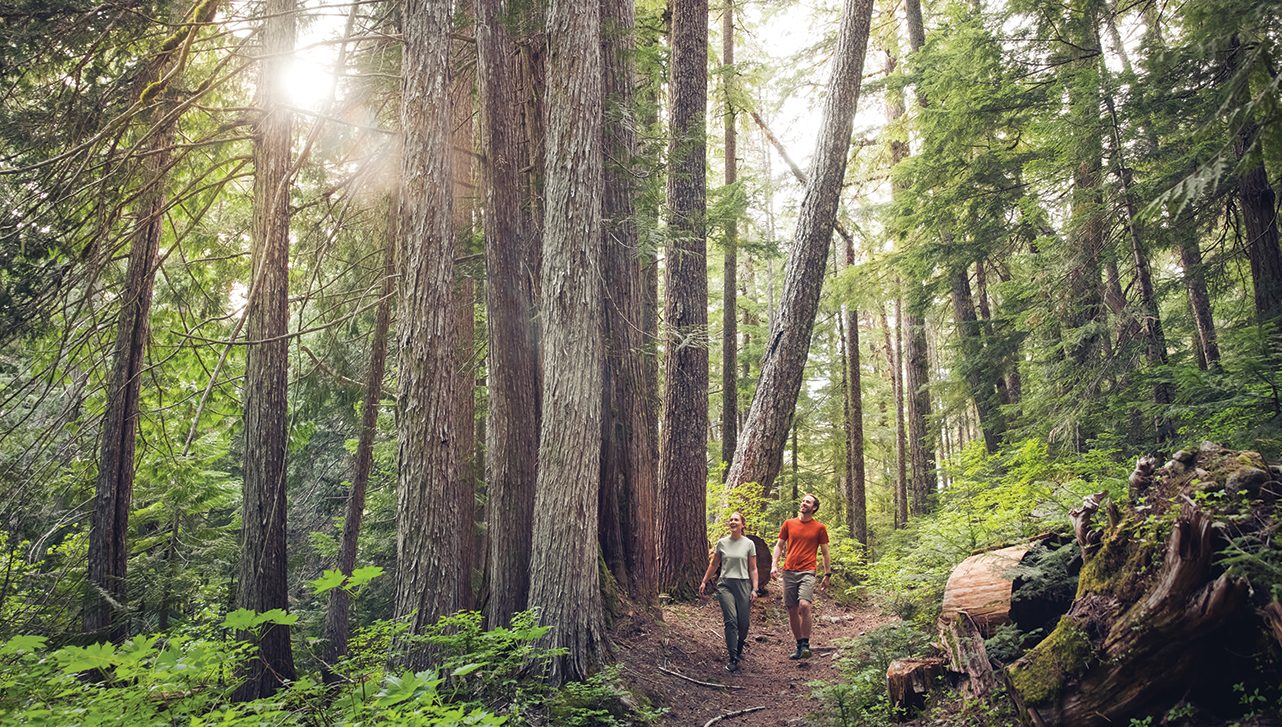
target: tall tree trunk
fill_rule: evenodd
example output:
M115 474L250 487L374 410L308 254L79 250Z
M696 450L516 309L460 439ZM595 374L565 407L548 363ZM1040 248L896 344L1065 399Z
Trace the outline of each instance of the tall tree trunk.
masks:
M737 263L738 223L737 215L725 221L723 285L722 376L722 452L721 459L724 465L721 475L724 483L737 446L738 430L737 313ZM737 146L736 113L732 100L730 81L734 76L734 0L726 0L722 18L723 64L727 70L725 75L724 182L727 188L737 182Z
M727 483L731 487L758 481L767 495L773 487L787 433L788 423L796 404L823 281L828 249L831 243L857 103L873 3L869 0L845 0L833 69L813 163L792 242L778 316L771 327L759 384Z
M1191 215L1186 215L1176 228L1177 242L1184 283L1187 290L1196 327L1198 343L1207 368L1214 370L1219 368L1220 357L1209 295L1206 284L1205 272L1200 249L1197 239L1196 226Z
M843 340L845 392L846 471L845 476L849 484L848 507L848 535L864 546L868 544L867 525L866 470L865 463L862 398L862 386L858 314L851 305L843 304L841 308ZM838 239L837 271L841 271L854 264L854 249L850 238Z
M670 39L671 50L669 175L668 180L669 238L665 257L664 358L658 525L659 586L682 599L693 597L708 553L703 509L706 502L708 391L709 372L707 322L705 117L707 83L708 0L673 0Z
M976 411L988 454L994 454L998 451L1004 427L1000 419L1000 413L995 401L997 394L994 384L996 369L984 357L982 336L971 293L968 268L960 267L953 270L951 276L951 295L959 342L961 363Z
M894 521L896 529L905 526L908 517L907 476L907 445L903 375L902 330L902 300L896 296L895 303L896 326L893 341L891 335L884 307L881 312L881 324L884 331L888 362L888 373L890 377L895 408L896 452L896 471L894 489Z
M638 139L634 99L635 8L630 0L608 0L602 3L602 44L603 84L606 104L603 142L607 160L621 160L605 164L602 209L604 235L606 368L604 390L601 512L603 553L617 580L626 586L633 600L651 602L657 593L655 516L657 489L653 441L648 417L651 405L644 329L644 283L639 252L635 176L630 161L638 156ZM617 553L606 548L605 522L618 523Z
M1074 169L1073 189L1071 195L1071 222L1066 320L1070 329L1084 329L1101 319L1104 307L1101 291L1101 258L1104 248L1104 213L1100 176L1102 165L1102 141L1100 131L1101 88L1097 58L1099 46L1098 33L1099 0L1074 0L1069 8L1066 49L1071 60L1064 67L1064 79L1068 89L1069 115L1073 132L1069 141ZM1080 336L1073 336L1068 348L1070 361L1079 366L1087 366L1095 359L1105 342L1100 334L1088 333Z
M471 536L461 527L459 458L457 348L455 338L454 234L451 148L452 136L449 89L451 15L448 5L420 0L405 0L402 9L404 44L401 115L404 143L401 185L402 214L399 265L398 342L398 435L397 576L394 615L409 619L412 634L458 610L461 574L458 539ZM431 666L440 657L427 647L415 647L403 656L405 666L417 670Z
M350 492L347 503L338 555L338 569L344 576L350 576L355 567L359 534L362 521L373 458L373 448L382 393L391 317L391 297L394 293L396 276L395 247L398 206L394 197L389 209L387 234L383 242L384 246L382 277L379 289L381 299L376 310L375 324L370 339L370 365L368 370ZM342 588L331 589L324 623L325 645L322 658L324 679L327 684L337 683L332 667L347 654L347 645L350 635L350 594Z
M928 424L931 414L928 352L924 324L924 316L927 305L924 291L918 286L910 286L908 305L904 313L905 343L903 356L905 367L905 394L908 404L907 418L912 470L910 494L910 514L916 517L929 512L930 498L937 489L934 449L936 437Z
M288 446L288 300L291 139L292 114L283 107L285 75L295 43L294 0L268 0L261 33L263 54L258 83L258 108L262 109L253 155L255 168L252 278L247 325L248 340L244 393L245 444L241 547L237 606L259 612L288 608L286 536L286 458ZM234 693L235 700L245 701L272 696L283 683L296 677L288 625L273 625L260 636L257 655L245 665L244 682Z
M1251 271L1257 319L1261 324L1275 323L1282 314L1282 250L1279 246L1276 196L1270 184L1264 164L1260 162L1247 170L1240 178L1238 184L1238 200L1241 208L1247 255ZM1256 142L1258 128L1254 120L1248 120L1237 132L1234 149L1240 160Z
M532 537L532 517L537 471L540 394L534 277L538 262L532 251L533 225L523 205L521 159L515 152L522 142L522 102L517 93L521 77L515 43L506 29L514 11L505 0L477 0L476 37L483 165L486 284L485 290L488 330L488 408L486 474L488 489L488 595L485 612L489 627L507 626L513 614L527 608Z
M466 273L456 278L456 339L459 358L458 377L458 420L460 487L460 526L464 532L458 542L460 578L459 608L469 610L474 608L473 576L476 566L477 553L474 546L476 486L482 475L475 467L474 421L476 413L474 384L476 365L472 355L475 348L475 317L476 275L474 266L468 266ZM473 97L476 86L475 44L457 38L452 42L453 68L461 70L450 85L452 122L453 227L460 254L470 255L480 251L472 245L477 207L475 203L477 145ZM455 7L455 16L465 15L463 22L474 25L472 0L461 0Z
M540 611L543 625L551 627L542 642L565 652L548 661L547 681L554 686L588 677L602 663L605 649L596 528L602 444L602 375L605 365L602 276L603 232L599 192L604 184L601 33L599 4L578 5L562 0L553 0L548 11L547 145L545 243L541 310L547 363L543 398L545 405L539 451L539 473L534 514L534 541L529 604Z

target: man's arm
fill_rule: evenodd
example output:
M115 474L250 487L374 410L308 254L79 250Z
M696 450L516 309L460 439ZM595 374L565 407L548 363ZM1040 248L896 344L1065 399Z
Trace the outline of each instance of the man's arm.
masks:
M774 546L771 571L770 576L772 580L776 579L779 569L779 564L782 551L785 541L779 538Z
M829 557L829 543L821 543L820 548L822 554L823 568L823 577L820 585L821 591L826 591L829 583L830 562Z

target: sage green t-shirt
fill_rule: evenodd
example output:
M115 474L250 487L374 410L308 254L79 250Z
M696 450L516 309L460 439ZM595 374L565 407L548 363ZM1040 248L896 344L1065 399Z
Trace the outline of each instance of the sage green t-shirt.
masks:
M745 535L736 541L729 536L725 536L717 542L716 551L721 556L721 577L733 579L750 579L748 564L748 557L756 555L756 547L753 541Z

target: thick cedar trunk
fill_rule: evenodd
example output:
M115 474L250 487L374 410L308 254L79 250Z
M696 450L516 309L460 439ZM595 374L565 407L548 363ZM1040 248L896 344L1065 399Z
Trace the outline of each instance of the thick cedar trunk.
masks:
M737 307L737 218L730 218L725 224L723 279L722 380L722 414L721 418L722 440L721 458L725 468L721 473L723 482L733 460L738 437ZM736 113L731 98L729 83L734 74L734 0L727 0L723 8L723 65L728 69L725 92L726 101L724 137L724 182L728 187L737 181L737 157Z
M845 0L832 77L827 94L819 138L788 261L779 312L771 328L758 387L727 483L731 487L758 481L767 497L773 486L801 382L824 276L827 253L832 237L849 148L871 18L872 0Z
M404 143L401 189L402 212L399 262L398 345L398 438L397 575L394 615L409 619L413 634L458 609L461 575L458 540L471 535L460 510L457 361L454 270L455 245L452 192L451 123L449 88L450 15L448 6L419 0L406 0L402 8L404 43L401 115ZM415 670L431 666L439 656L425 647L416 647L404 656L404 665Z
M338 555L338 571L349 577L355 567L358 539L365 506L367 488L373 462L373 448L382 393L391 317L391 297L395 291L395 277L396 205L394 201L389 206L388 232L384 242L382 277L379 289L381 300L377 308L374 328L370 338L370 365L368 370L350 492L346 508ZM347 643L350 636L350 594L342 588L331 589L324 625L325 650L322 656L325 683L336 683L331 667L347 654Z
M520 76L516 46L505 27L511 7L502 0L477 0L476 36L483 164L486 284L485 289L488 329L488 409L486 470L489 532L487 623L492 627L507 626L513 614L527 607L534 495L536 482L539 421L539 376L533 275L537 268L537 256L532 253L532 224L523 208L521 158L514 152L523 140L521 99L517 95Z
M482 277L469 265L467 271L456 278L456 337L459 358L458 375L458 420L460 488L459 495L460 528L464 531L459 540L459 608L470 610L474 608L473 579L478 552L474 546L476 486L484 474L477 470L474 455L476 449L474 420L476 415L474 384L477 364L474 359L476 279ZM454 69L464 69L451 83L453 210L453 225L456 239L461 246L475 239L477 155L473 152L477 146L473 95L476 85L474 44L456 38L453 42ZM467 15L463 22L473 23L471 0L464 0L456 6L455 15ZM458 253L469 255L479 251L468 245Z
M283 96L283 72L295 42L294 0L272 0L266 4L262 35L264 58L261 62L258 105L264 114L258 124L254 155L255 173L252 278L247 325L248 340L244 393L245 447L241 545L237 607L261 612L288 608L286 544L286 457L288 445L288 364L289 180L292 115L278 104ZM295 675L289 626L275 624L262 633L256 656L243 666L245 682L233 693L238 701L268 697Z
M639 603L652 601L657 592L655 568L656 548L655 514L657 491L652 433L647 417L651 403L643 326L645 295L636 218L634 170L626 164L639 154L633 97L635 78L632 56L635 51L635 17L633 4L625 0L610 0L602 5L602 47L603 81L606 104L603 143L609 163L605 165L602 204L606 310L604 315L606 343L601 490L602 551L615 577ZM616 526L618 537L606 541L606 523Z
M603 184L603 120L599 5L553 1L548 11L547 145L545 242L541 309L545 346L544 410L539 451L539 472L534 513L534 543L531 571L530 606L539 610L542 623L551 628L541 643L565 651L547 662L547 680L553 686L587 677L602 664L605 647L596 532L602 441L602 373L605 367L604 310L601 261L603 240L600 192Z
M709 371L707 325L705 113L706 109L708 5L706 0L675 0L671 5L671 98L668 190L669 237L665 259L664 356L658 526L659 585L680 599L694 596L708 548L704 519L707 471L706 451Z

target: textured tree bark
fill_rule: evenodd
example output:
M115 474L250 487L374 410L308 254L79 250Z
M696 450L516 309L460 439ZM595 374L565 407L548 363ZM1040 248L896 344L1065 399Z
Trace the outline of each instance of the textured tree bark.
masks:
M733 460L738 437L737 306L737 265L738 219L732 218L725 222L723 278L722 375L722 414L721 418L722 440L721 459L725 466L721 474L723 483ZM737 182L737 150L736 111L731 100L730 87L727 79L725 91L726 99L724 135L724 183L728 186ZM734 0L727 0L723 6L722 29L723 51L722 63L727 69L734 69ZM735 73L731 70L725 78L732 78Z
M1220 365L1220 356L1210 300L1206 283L1204 266L1193 220L1187 217L1177 226L1178 246L1181 266L1183 270L1183 280L1187 290L1196 326L1197 342L1207 369L1217 370Z
M1282 250L1279 246L1276 196L1270 184L1264 164L1260 162L1241 176L1238 185L1238 194L1246 236L1245 242L1251 271L1257 317L1260 323L1275 322L1282 314ZM1259 131L1252 120L1239 129L1234 148L1240 159L1255 142Z
M1005 427L997 403L997 389L996 384L998 368L983 358L984 344L979 320L976 313L970 287L968 270L964 267L952 270L951 281L951 296L955 321L958 333L962 364L978 418L986 449L992 455L998 451Z
M539 471L534 512L534 544L531 567L530 606L539 610L542 624L551 627L541 644L565 651L548 662L546 679L553 686L587 677L603 662L605 649L596 530L601 471L602 389L605 360L601 205L599 192L603 184L603 101L599 3L580 5L562 0L554 0L547 11L548 51L545 245L541 307L545 346L544 408L539 451Z
M644 331L644 283L639 254L635 178L629 161L637 157L638 143L633 94L636 82L632 58L635 51L635 9L629 0L608 0L602 3L602 51L604 95L607 105L603 130L606 155L602 207L604 242L606 366L604 392L600 531L603 554L618 583L625 585L633 599L643 603L651 602L657 594L655 516L657 488L652 432L647 417L651 403ZM612 529L618 537L605 537Z
M535 227L523 205L520 145L525 131L518 87L521 80L516 45L505 27L513 10L505 0L476 0L476 36L485 204L484 213L486 277L485 295L488 314L488 422L486 431L489 539L487 621L490 627L507 626L513 614L527 608L533 508L537 475L540 388L534 278L538 263L532 251Z
M767 342L760 380L727 482L730 487L757 481L767 495L773 486L801 382L833 232L857 104L872 7L872 0L845 0L832 77L829 85L818 142L789 255L779 310Z
M857 311L851 306L843 304L841 308L845 374L846 460L846 477L849 484L847 525L849 535L862 545L868 545L866 479L862 398L862 373ZM853 241L844 237L836 242L838 246L837 267L838 273L854 263Z
M709 345L707 323L705 115L706 111L708 6L706 0L674 0L670 5L672 12L670 39L671 50L669 174L668 181L669 236L665 257L664 344L659 483L658 539L660 588L681 599L694 597L708 547L704 518L707 472L706 446L708 413Z
M338 571L349 577L355 567L358 539L365 506L366 496L373 458L373 448L382 393L387 353L387 339L391 322L391 298L395 291L395 242L397 238L397 203L393 201L389 205L388 230L384 245L382 277L379 288L381 301L377 308L374 327L370 337L370 366L367 372L365 395L362 404L361 421L351 483L338 554ZM325 645L322 657L324 682L330 684L338 682L331 667L347 654L347 643L350 636L350 594L342 588L331 589L324 623Z
M905 370L905 395L908 402L907 420L912 470L910 494L910 511L912 515L920 515L929 511L930 497L937 489L934 449L936 437L928 424L931 412L928 371L928 352L923 318L926 302L920 287L910 287L908 303L904 312L905 342L904 352Z
M263 112L253 153L255 166L252 282L248 302L247 336L248 340L244 394L245 447L241 545L237 607L261 612L288 608L286 542L286 459L288 443L288 352L289 188L292 115L280 105L283 96L284 72L295 44L294 0L270 0L264 8L258 106ZM257 655L244 665L244 682L232 696L240 702L271 696L286 681L295 677L289 626L273 625L259 637Z
M458 416L459 379L457 373L454 272L455 243L453 215L450 94L450 8L444 4L418 0L406 0L402 6L404 44L401 115L404 145L401 185L402 214L399 267L398 340L398 439L397 578L394 611L398 618L408 618L413 634L458 609L461 575L458 540L471 534L461 527ZM417 671L432 666L439 657L426 647L414 647L403 656L404 665Z
M155 278L167 198L168 168L172 157L173 123L161 127L150 144L156 153L146 155L146 181L138 202L117 323L112 373L107 392L107 407L103 416L94 509L89 538L87 572L89 587L82 622L85 636L120 643L129 635L127 605L128 525L135 473L134 456L138 426L142 376L144 372Z

